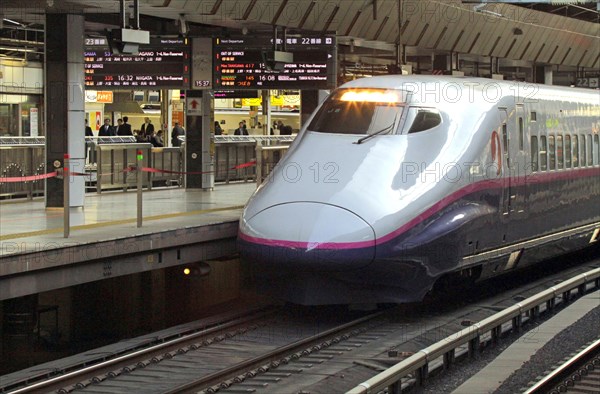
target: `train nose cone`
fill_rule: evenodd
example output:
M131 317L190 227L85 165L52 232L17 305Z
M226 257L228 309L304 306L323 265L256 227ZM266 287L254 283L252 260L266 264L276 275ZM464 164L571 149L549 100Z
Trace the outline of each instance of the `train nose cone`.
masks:
M279 204L268 208L249 218L242 218L239 235L242 258L252 260L259 264L277 264L278 268L287 267L295 269L301 268L309 270L328 271L341 271L364 267L373 260L375 253L375 234L373 228L365 221L353 212L333 205L305 202Z

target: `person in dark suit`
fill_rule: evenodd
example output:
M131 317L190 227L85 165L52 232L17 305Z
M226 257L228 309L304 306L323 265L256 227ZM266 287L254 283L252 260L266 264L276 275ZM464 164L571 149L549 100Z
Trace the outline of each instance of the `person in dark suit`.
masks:
M234 135L248 135L248 131L247 130L244 126L244 122L239 122L239 127L234 131Z
M151 135L153 134L155 130L154 126L151 122L151 120L147 117L145 117L145 121L143 125L141 127L141 131L146 133L146 135Z
M88 124L88 120L86 118L85 121L85 136L88 137L94 137L93 132L91 128Z
M103 137L114 136L114 129L110 124L110 119L106 118L104 121L104 125L101 126L98 136Z
M181 140L177 137L185 135L185 130L180 126L178 122L176 122L174 127L171 133L171 143L173 147L177 147L181 146L182 143Z
M282 121L278 121L278 127L280 136L281 135L291 135L292 133L292 127L290 126L284 125Z
M131 125L128 122L128 117L124 116L122 120L123 120L123 124L119 127L119 133L116 135L125 136L133 136Z
M115 126L113 126L114 131L114 135L122 135L123 130L122 125L123 127L123 121L120 117L118 120L117 118L117 125Z
M92 150L94 145L94 144L91 139L87 138L85 138L85 159L87 162L88 155L88 151ZM85 137L92 137L94 136L93 132L91 128L88 124L88 120L86 118L85 121ZM92 154L92 159L96 159L93 151ZM91 160L94 161L96 160Z

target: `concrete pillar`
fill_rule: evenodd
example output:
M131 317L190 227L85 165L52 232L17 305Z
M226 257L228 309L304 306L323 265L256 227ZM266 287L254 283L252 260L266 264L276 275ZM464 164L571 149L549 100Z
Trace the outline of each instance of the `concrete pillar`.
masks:
M84 16L71 14L46 14L45 80L46 148L46 167L48 172L62 166L64 155L69 153L71 171L84 172L85 156L84 121L84 59L83 55L84 33ZM63 181L51 177L46 182L45 198L47 207L63 207ZM70 177L70 206L74 207L83 206L84 202L85 182L84 177Z
M459 71L459 53L457 52L450 54L451 70L454 71ZM455 75L454 72L453 75Z
M540 66L534 65L533 68L533 82L535 83L544 84L545 82L545 68L544 66Z
M187 174L185 183L186 189L201 189L208 190L214 188L214 165L210 150L210 143L213 118L211 106L212 102L212 97L208 91L187 90L186 93L186 139L185 148L186 172L202 172L202 174Z
M553 71L552 66L545 66L544 69L544 83L548 85L552 85L553 83Z
M270 90L261 90L262 100L262 106L263 120L265 123L266 129L265 133L270 136L270 131L272 127L271 113Z

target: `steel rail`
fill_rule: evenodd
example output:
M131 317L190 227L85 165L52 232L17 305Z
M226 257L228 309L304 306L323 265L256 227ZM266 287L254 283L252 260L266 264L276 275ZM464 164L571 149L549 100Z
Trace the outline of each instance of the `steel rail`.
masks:
M264 364L283 358L288 355L313 344L318 341L323 340L334 335L379 317L390 311L380 311L360 318L323 332L311 337L303 339L297 341L276 349L265 354L242 362L234 365L228 368L184 384L170 390L162 392L165 394L173 394L182 392L186 390L197 389L201 386L206 386L200 389L208 390L211 387L205 387L228 379L233 376L237 376L253 368L264 366Z
M100 369L132 359L138 358L147 354L157 352L164 348L171 347L183 342L186 342L196 338L212 334L212 333L267 316L274 313L274 310L253 310L251 316L237 317L223 324L216 323L216 326L190 334L179 336L172 340L168 340L159 344L130 353L79 369L36 383L11 391L9 389L8 393L13 394L17 394L26 393L53 385L59 384L60 382L78 377ZM15 386L22 384L26 384L26 382L15 382L10 385ZM89 364L88 360L85 364ZM42 375L47 376L47 373ZM32 381L32 378L27 379Z
M571 291L577 289L580 296L584 294L588 283L594 281L595 288L600 288L600 267L570 279L537 294L477 323L450 336L418 352L383 372L351 389L347 394L364 394L377 393L387 388L389 393L399 393L401 389L401 379L416 373L417 382L422 383L427 377L429 364L440 356L444 356L444 365L450 364L454 359L453 355L458 347L468 344L470 355L475 352L481 336L489 332L494 342L500 334L502 325L512 321L513 330L519 329L523 315L535 316L539 315L539 306L544 303L550 308L554 307L558 296L562 297L563 302L568 302L571 296Z
M573 369L579 368L580 364L586 360L591 356L598 353L600 350L600 339L590 345L549 374L533 386L523 393L525 394L542 393L550 393L554 387L566 375L571 373Z

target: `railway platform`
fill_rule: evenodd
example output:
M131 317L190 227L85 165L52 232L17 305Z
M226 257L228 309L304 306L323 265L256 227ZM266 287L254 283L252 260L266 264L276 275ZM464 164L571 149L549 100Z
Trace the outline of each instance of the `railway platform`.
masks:
M88 348L177 325L201 316L210 308L244 298L241 269L237 257L236 241L239 218L242 208L256 187L255 182L240 182L217 186L209 191L174 188L145 191L142 196L143 216L142 227L137 227L137 196L135 192L110 192L86 195L84 208L71 208L69 237L65 239L63 231L63 210L46 209L43 199L27 201L3 201L0 205L0 318L2 330L0 373L26 368L62 354L69 355L81 348Z
M242 208L256 187L254 182L219 185L212 191L169 189L146 191L143 195L143 227L137 228L136 192L116 192L86 195L84 208L71 208L71 225L69 238L63 238L63 210L45 209L43 198L30 201L5 201L0 204L0 279L2 286L0 299L12 298L48 290L53 286L75 285L97 279L97 268L90 262L97 261L104 265L108 259L112 259L111 270L116 274L118 259L126 255L128 259L126 274L148 270L148 263L173 264L182 263L186 258L184 249L194 244L206 246L211 242L215 243L208 249L204 248L198 255L217 258L220 252L234 251L238 219ZM131 258L137 255L142 258L137 266ZM169 251L174 248L174 258L169 262ZM226 246L222 239L230 239Z

